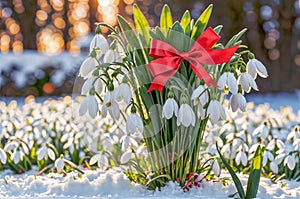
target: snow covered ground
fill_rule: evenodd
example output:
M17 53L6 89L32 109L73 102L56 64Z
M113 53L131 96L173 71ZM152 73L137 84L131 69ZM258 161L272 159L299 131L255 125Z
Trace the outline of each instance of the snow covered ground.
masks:
M230 179L227 186L223 186L221 181L215 182L214 181L204 182L200 188L193 188L188 192L183 192L181 188L175 183L170 183L160 191L149 191L144 187L130 182L122 172L121 170L116 169L105 172L101 171L97 171L85 170L85 174L80 179L77 173L70 173L65 176L61 174L46 174L39 176L37 175L38 171L33 169L33 170L25 174L19 175L13 175L8 171L0 174L1 181L0 186L0 197L11 198L18 198L22 197L27 198L37 197L50 198L137 198L221 198L226 198L231 194L235 193L235 188L232 181ZM284 181L274 185L268 178L262 178L259 190L257 197L266 199L269 198L300 198L300 182ZM243 175L239 175L244 185L245 185L247 176ZM229 174L225 172L221 174L221 178L230 178Z

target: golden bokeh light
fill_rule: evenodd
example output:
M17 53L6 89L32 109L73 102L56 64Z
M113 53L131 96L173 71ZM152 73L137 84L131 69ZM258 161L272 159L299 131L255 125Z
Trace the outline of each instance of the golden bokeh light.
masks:
M39 10L36 12L36 16L38 20L43 21L47 20L48 16L47 12L43 10Z

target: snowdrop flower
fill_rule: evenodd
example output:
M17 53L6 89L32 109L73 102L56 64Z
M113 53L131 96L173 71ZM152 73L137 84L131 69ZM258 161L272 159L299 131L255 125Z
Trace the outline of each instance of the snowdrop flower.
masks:
M55 168L56 168L58 173L62 171L65 165L64 159L62 154L60 157L56 159L55 164L54 162Z
M177 126L181 125L181 124L186 127L189 127L190 125L195 126L196 118L192 108L187 104L181 104L180 108L179 109L177 120Z
M242 94L238 93L236 94L232 94L229 101L230 101L230 106L233 112L235 112L239 109L244 112L246 109L247 103L245 98Z
M288 155L284 160L284 165L287 165L290 170L294 170L295 166L297 162L296 157L294 152L292 155Z
M132 158L133 154L131 150L129 150L124 153L122 155L120 159L120 163L123 164L127 163L131 158Z
M259 60L255 59L252 59L248 61L246 68L248 73L255 79L256 79L257 75L257 74L262 77L264 78L268 77L268 74L266 69L264 65Z
M270 164L270 168L276 175L278 173L278 169L279 169L277 164L275 163L277 162L272 161Z
M79 76L84 78L85 79L91 76L92 75L91 72L95 69L98 64L95 58L89 57L88 58L84 60L80 67Z
M268 160L273 161L274 161L274 156L271 152L267 150L268 151L265 151L263 158L262 165L265 166L267 164Z
M240 165L241 162L243 166L246 166L248 161L247 158L247 156L245 152L243 151L239 151L236 155L236 156L235 160L237 165Z
M127 133L138 133L138 132L142 133L144 131L144 127L143 123L141 119L137 113L131 113L126 122L126 129Z
M90 78L85 81L82 87L81 94L84 95L88 94L92 88L95 88L95 90L99 95L102 92L103 88L103 86L101 80L98 78L93 76L93 77Z
M99 108L98 105L97 99L93 96L89 95L91 96L87 96L83 101L80 106L79 111L79 115L82 116L86 114L88 111L88 114L91 116L89 117L95 118L97 116L98 108Z
M134 140L131 136L127 135L125 135L121 137L120 142L122 145L121 147L122 151L125 151L132 147L135 149L138 148L138 144L135 139Z
M113 50L108 50L105 54L103 58L103 62L106 63L121 62L121 58L118 52L117 52Z
M97 154L93 156L90 160L89 164L92 165L96 163L97 163L98 167L102 170L106 170L109 166L109 162L107 156L103 154Z
M242 87L243 90L248 93L251 91L251 87L252 88L257 91L258 91L258 89L257 85L252 76L247 73L243 73L239 78L239 83Z
M213 124L216 124L221 118L221 120L225 120L226 119L226 115L224 107L222 106L220 102L216 100L212 100L209 105L207 111L207 112L210 116L210 119Z
M0 162L1 160L2 164L6 164L7 158L6 154L4 150L0 148Z
M125 103L128 104L130 103L132 97L132 93L130 88L128 84L124 83L122 83L115 89L114 93L115 99L117 102L121 102L123 99Z
M175 99L173 98L168 98L163 106L162 113L162 117L168 119L172 118L173 115L178 116L178 105Z
M99 34L96 34L93 38L90 44L90 53L92 53L94 49L95 51L98 59L102 54L105 54L109 49L109 45L106 39L103 35Z
M192 100L194 101L194 105L198 104L205 105L208 101L209 97L208 96L208 92L205 91L205 86L201 85L199 86L194 90L192 94L191 99Z
M41 160L48 156L50 157L50 159L54 161L55 159L55 154L52 149L47 147L48 146L44 146L37 151L38 159L39 160Z
M212 169L214 173L215 176L219 176L220 174L220 170L221 172L220 166L217 160L214 160L212 167Z
M259 126L255 129L254 130L252 134L254 136L259 136L264 139L266 139L269 133L269 131L268 127L264 124L263 124Z
M118 104L115 100L114 96L114 92L112 91L108 91L104 97L102 109L102 116L104 119L107 115L107 111L113 119L116 120L119 118L120 113L120 109Z
M227 92L228 88L229 90L232 94L236 94L238 91L238 86L237 81L233 73L227 72L226 72L222 74L219 79L217 84L218 84L219 87L225 91L226 94Z

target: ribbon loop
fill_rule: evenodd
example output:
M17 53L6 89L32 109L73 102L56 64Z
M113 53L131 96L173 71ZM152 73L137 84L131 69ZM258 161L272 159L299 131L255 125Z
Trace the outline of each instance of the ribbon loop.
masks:
M207 28L202 34L196 41L191 48L189 52L178 52L174 47L167 43L159 40L153 39L150 50L150 56L157 58L149 63L148 67L154 79L153 80L148 90L148 92L155 90L159 90L161 93L164 87L164 86L170 77L174 76L179 69L181 62L185 60L189 61L191 69L194 71L198 78L203 79L207 86L213 86L218 87L217 83L216 83L202 65L203 64L216 64L225 63L229 61L237 49L238 45L228 48L219 50L211 49L214 44L221 38L211 27Z

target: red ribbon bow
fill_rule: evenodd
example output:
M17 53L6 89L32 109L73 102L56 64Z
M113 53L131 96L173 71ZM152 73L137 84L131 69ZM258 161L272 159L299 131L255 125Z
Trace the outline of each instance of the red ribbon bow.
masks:
M178 52L174 47L169 44L159 40L153 39L152 44L150 50L150 56L157 58L148 64L148 67L151 73L154 78L148 90L150 92L156 89L162 92L164 86L169 78L173 76L178 71L182 61L186 60L190 62L190 66L195 73L200 79L204 79L205 83L209 86L212 85L218 87L216 83L205 69L201 64L219 64L228 62L231 58L239 46L237 45L229 48L217 50L210 49L221 37L210 27L203 32L203 33L196 41L191 48L189 52Z

